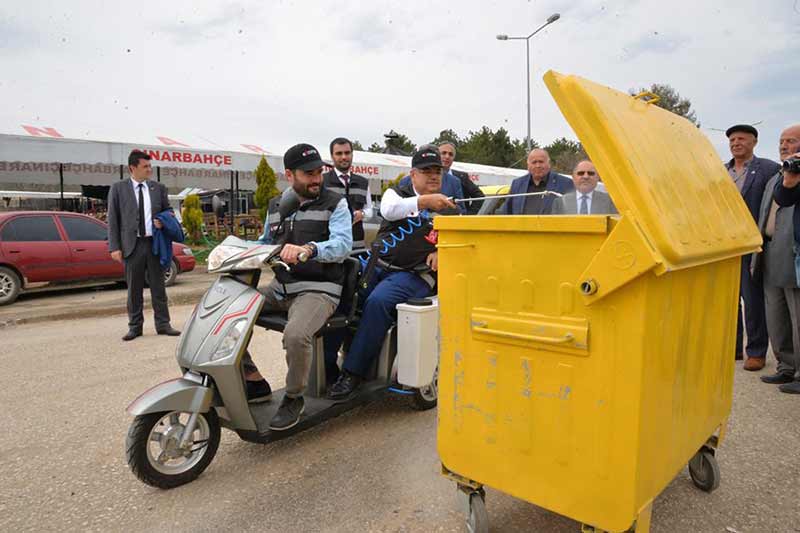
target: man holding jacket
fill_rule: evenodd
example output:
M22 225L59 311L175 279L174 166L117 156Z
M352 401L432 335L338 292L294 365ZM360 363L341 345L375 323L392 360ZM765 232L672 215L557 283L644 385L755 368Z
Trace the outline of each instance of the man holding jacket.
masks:
M161 335L178 336L181 332L171 327L169 310L162 268L153 246L154 230L163 228L162 223L155 217L169 208L167 189L159 183L150 181L152 174L151 156L139 150L132 150L128 159L130 178L116 182L111 186L108 199L108 232L109 250L113 259L124 264L128 292L127 307L129 322L129 331L122 337L122 341L130 341L143 334L143 292L146 278L149 283L157 333Z

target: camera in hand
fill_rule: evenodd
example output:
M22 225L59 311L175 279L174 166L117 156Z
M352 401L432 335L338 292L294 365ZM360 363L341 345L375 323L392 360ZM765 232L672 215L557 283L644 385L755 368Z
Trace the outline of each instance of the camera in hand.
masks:
M783 171L790 173L800 174L800 158L790 158L783 161L782 166Z

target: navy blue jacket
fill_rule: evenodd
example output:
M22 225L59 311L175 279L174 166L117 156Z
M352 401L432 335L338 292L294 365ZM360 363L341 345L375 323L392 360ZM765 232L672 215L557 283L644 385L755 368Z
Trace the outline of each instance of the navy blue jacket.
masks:
M752 216L754 221L758 222L760 207L764 192L767 183L781 168L779 164L769 159L754 157L749 166L741 192L743 198ZM733 158L726 165L727 169L733 164Z
M465 198L460 179L449 172L443 174L441 186L441 194L456 199L463 199ZM399 181L398 186L407 186L411 181L410 176L405 176ZM458 203L457 206L462 215L465 211L464 203Z
M552 191L564 194L574 190L574 183L572 179L563 176L551 170L548 175L547 191ZM524 210L525 202L528 197L514 197L507 200L504 206L502 213L512 215L519 215L524 214ZM510 194L522 194L527 193L529 184L532 178L530 173L513 180L510 189ZM544 198L542 214L550 214L552 205L555 198L553 195L546 195Z
M170 265L173 256L172 251L172 242L183 242L185 237L180 224L177 220L172 209L165 209L154 216L163 224L162 230L153 226L153 253L159 257L159 261L162 267L166 269Z
M800 201L800 185L790 188L784 187L782 179L777 182L774 191L774 199L777 204L782 207L786 207L795 206L793 217L794 239L796 246L800 246L800 210L797 206Z

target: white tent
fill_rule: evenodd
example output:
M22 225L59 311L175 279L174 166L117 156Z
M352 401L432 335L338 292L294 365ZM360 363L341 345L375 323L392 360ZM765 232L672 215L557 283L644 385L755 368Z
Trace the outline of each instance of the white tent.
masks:
M76 190L82 185L109 185L127 174L125 168L129 152L137 147L151 154L157 179L175 191L190 187L210 189L231 187L235 178L240 190L253 190L257 187L253 173L262 155L280 177L283 171L282 156L255 144L221 145L204 138L177 138L155 135L148 140L101 140L81 139L79 135L70 136L53 127L20 125L16 133L10 132L16 128L2 128L9 133L0 133L0 189L49 189L62 183L65 190ZM410 157L358 151L354 153L353 164L355 172L373 180L391 180L410 169ZM456 162L454 168L469 173L473 181L481 185L505 184L526 171L522 170ZM375 192L380 190L377 184L371 188ZM321 153L328 151L320 147Z

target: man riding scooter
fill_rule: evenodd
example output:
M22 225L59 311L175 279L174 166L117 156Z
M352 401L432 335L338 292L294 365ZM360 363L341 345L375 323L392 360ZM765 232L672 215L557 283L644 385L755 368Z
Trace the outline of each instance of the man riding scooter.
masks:
M381 200L381 214L384 218L371 253L376 255L377 265L371 273L367 286L358 296L362 301L366 297L359 325L344 362L340 378L328 389L328 397L333 400L344 401L351 398L367 375L375 357L379 354L385 335L397 318L396 306L413 298L422 298L435 294L437 264L436 235L432 225L431 212L443 214L459 214L456 205L441 192L442 164L438 148L432 145L423 145L412 157L411 182L388 189Z
M262 312L288 311L288 321L284 330L283 342L288 368L285 397L269 425L272 430L286 430L297 424L304 409L303 394L307 383L312 357L312 343L314 335L332 315L338 306L344 279L343 261L348 257L352 246L351 217L346 200L342 196L322 188L322 172L323 162L317 150L309 144L298 144L289 149L283 156L287 179L300 200L300 205L294 213L274 225L276 203L269 204L271 209L262 239L277 244L283 244L280 254L281 259L292 267L290 271L281 270L262 292L266 298ZM252 402L265 401L271 397L271 389L247 353L244 364L248 400Z

